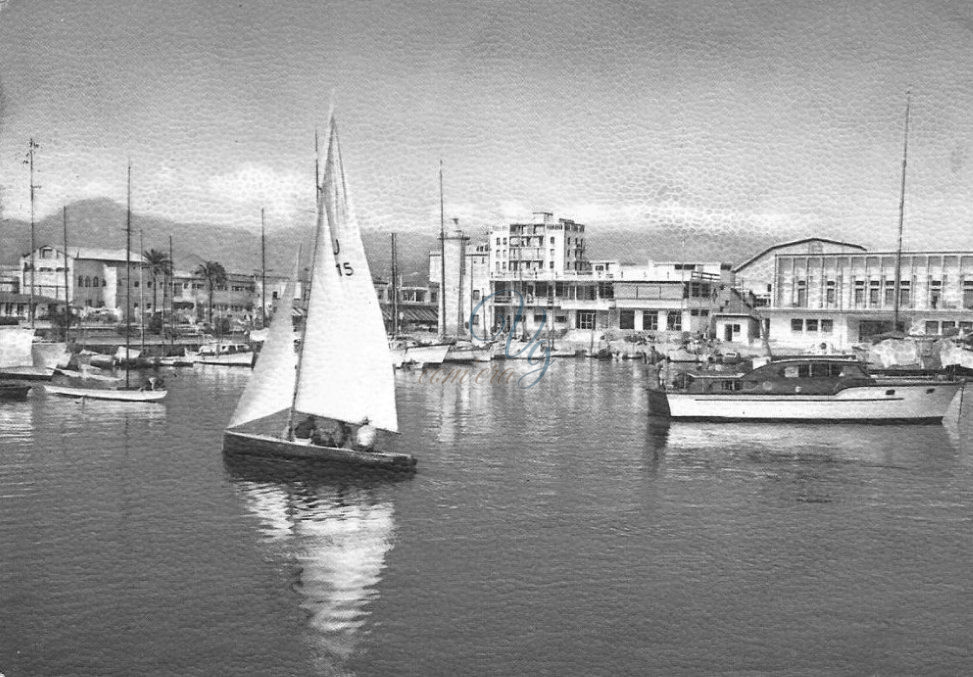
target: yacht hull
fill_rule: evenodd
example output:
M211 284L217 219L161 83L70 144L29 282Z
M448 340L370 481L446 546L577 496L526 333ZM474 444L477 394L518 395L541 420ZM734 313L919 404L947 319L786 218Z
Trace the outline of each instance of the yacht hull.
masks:
M368 452L287 441L275 436L227 430L224 434L223 451L227 454L238 454L255 456L287 458L402 471L415 471L416 459L409 454L388 452Z
M897 422L932 423L941 421L955 396L963 384L959 382L928 382L924 383L884 383L879 385L846 388L833 395L731 394L717 394L651 391L649 397L650 413L682 420L735 421L880 422Z

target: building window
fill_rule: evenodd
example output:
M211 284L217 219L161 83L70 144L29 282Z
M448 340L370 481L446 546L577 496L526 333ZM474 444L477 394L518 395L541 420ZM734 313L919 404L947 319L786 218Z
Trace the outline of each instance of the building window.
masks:
M854 296L854 306L857 308L864 307L865 297L864 281L859 280L855 281Z
M480 290L473 290L472 295L472 300L476 301L480 299Z
M621 310L619 313L619 329L628 329L630 330L635 328L635 310Z
M895 302L895 291L893 282L886 282L885 288L884 299L884 306L893 306Z
M797 281L796 298L795 303L796 307L806 307L807 303L807 283L803 280Z
M926 334L939 334L938 322L936 321L926 321L924 326Z
M941 301L942 291L942 282L938 280L933 280L931 283L930 302L930 306L932 309L936 309Z
M818 332L818 319L806 319L806 332Z
M578 311L576 317L576 328L581 329L595 329L595 311Z
M107 280L103 278L101 282L101 286L104 287L108 286L107 285Z
M879 294L880 290L878 281L872 281L870 284L869 293L869 297L868 302L870 307L878 307L880 298Z
M89 287L91 286L90 281L90 277L88 276L84 276L84 282L83 286L85 287Z
M835 305L836 297L836 285L835 281L827 281L826 286L826 303L829 307Z
M654 311L643 311L643 330L650 331L658 331L658 313Z
M833 320L829 319L822 319L820 322L820 328L822 333L827 333L829 334L833 332Z
M973 331L973 321L959 321L959 328L962 332L967 333Z
M100 281L98 276L94 276L92 279L92 286L96 287L100 287L101 286Z
M803 332L803 319L791 319L791 332Z
M79 287L83 287L84 285L84 276L80 276L79 274L78 279L78 285Z
M682 331L682 313L679 311L669 311L667 314L667 330L674 331Z
M963 286L963 309L973 309L973 281L964 281Z

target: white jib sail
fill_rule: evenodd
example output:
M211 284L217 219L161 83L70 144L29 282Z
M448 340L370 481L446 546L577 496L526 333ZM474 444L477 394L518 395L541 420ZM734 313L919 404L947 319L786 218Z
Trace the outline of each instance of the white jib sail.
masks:
M382 315L366 259L359 229L348 199L335 122L333 116L329 122L329 142L318 208L318 226L307 318L295 408L300 412L356 423L367 417L374 427L394 432L398 431L393 366Z
M298 266L295 262L295 270L288 281L274 317L250 379L229 424L230 428L282 411L290 406L293 396L296 376L297 356L295 352L292 319L292 305L295 292L295 280Z

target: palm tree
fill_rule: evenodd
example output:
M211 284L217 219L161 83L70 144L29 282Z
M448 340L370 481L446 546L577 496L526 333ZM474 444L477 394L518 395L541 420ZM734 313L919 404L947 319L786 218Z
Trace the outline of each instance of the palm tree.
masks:
M207 261L198 266L194 273L195 276L205 278L207 282L209 302L208 315L208 319L211 326L213 322L213 294L215 286L225 284L227 280L227 275L225 269L220 263L213 261Z
M153 249L143 252L143 257L145 261L149 266L153 284L153 305L152 303L153 315L157 312L157 301L158 279L160 275L165 279L168 274L170 267L169 257L167 253Z

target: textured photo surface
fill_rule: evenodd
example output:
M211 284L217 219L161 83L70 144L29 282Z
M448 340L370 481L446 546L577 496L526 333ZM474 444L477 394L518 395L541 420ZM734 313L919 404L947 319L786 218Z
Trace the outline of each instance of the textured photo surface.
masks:
M973 357L973 8L954 0L873 3L747 2L256 2L0 0L0 675L452 675L965 674L973 670L969 644L973 419L966 393Z

